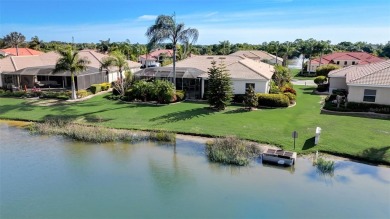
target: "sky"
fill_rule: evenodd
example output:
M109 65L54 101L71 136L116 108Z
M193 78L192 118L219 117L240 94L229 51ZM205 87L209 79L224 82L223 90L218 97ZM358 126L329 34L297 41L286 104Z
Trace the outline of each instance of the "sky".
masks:
M199 38L196 44L217 44L221 41L228 40L232 43L244 43L259 44L273 40L282 42L313 38L319 40L329 40L333 43L348 41L352 42L363 41L371 43L387 43L390 39L390 0L325 0L182 0L49 0L0 0L0 38L14 31L21 32L29 41L33 36L37 36L43 41L60 41L71 42L73 36L75 42L99 42L99 40L124 41L128 39L133 43L147 43L145 33L148 27L152 25L158 15L175 15L177 22L199 30Z

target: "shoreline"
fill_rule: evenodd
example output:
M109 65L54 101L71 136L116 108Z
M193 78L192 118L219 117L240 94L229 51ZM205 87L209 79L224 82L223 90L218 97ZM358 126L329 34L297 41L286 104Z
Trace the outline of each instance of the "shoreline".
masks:
M334 153L325 151L317 151L320 153L324 154L326 157L336 161L340 161L344 160L356 162L376 166L382 166L390 168L390 164L379 162L374 162L359 158L351 155L341 154ZM200 135L184 133L175 133L178 138L185 140L193 141L204 144L208 141L215 139L216 137L204 135ZM0 123L6 123L9 125L20 128L24 128L32 123L40 121L23 120L11 119L0 119ZM256 142L245 139L240 139L249 142L256 144L261 150L263 152L268 148L278 149L282 149L281 147L274 145ZM299 153L298 156L302 158L313 159L315 155L312 153ZM154 130L134 130L137 131L146 132L150 132ZM84 123L79 125L85 125ZM128 130L127 128L122 130ZM120 128L116 130L121 130ZM114 129L116 128L111 128Z

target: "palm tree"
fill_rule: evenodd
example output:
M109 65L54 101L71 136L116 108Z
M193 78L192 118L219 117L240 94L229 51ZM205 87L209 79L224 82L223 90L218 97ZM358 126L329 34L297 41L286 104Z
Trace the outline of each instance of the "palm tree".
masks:
M149 44L156 44L168 40L172 43L173 47L173 82L176 88L176 49L177 43L192 42L196 42L198 38L199 34L198 30L193 28L189 28L185 29L184 23L177 24L174 16L159 15L156 20L154 24L147 29L146 35L149 39Z
M283 53L283 62L282 64L285 68L287 65L287 63L288 57L292 55L295 50L296 50L294 46L291 42L287 41L285 42L281 44L280 44L282 55Z
M321 40L322 41L318 41L316 46L318 51L320 54L320 58L319 67L321 66L322 62L322 58L323 54L328 52L329 50L330 52L330 42L329 40L325 41Z
M4 39L5 43L9 46L13 47L14 45L16 48L17 57L19 55L18 50L18 46L25 41L25 36L23 34L16 32L11 32L11 33L5 36Z
M278 59L277 61L278 53L280 50L280 45L279 41L271 41L268 45L268 52L272 53L270 54L274 53L275 55L275 63L278 64Z
M114 51L112 52L111 52L109 57L106 57L102 59L102 63L101 64L100 69L107 69L107 71L109 67L117 67L120 80L119 86L120 88L120 94L123 95L124 95L124 85L123 76L122 74L123 70L127 70L129 68L128 63L124 54L119 51Z
M67 49L69 50L62 50L58 51L59 55L61 56L58 60L53 71L53 73L63 72L66 71L70 71L71 75L71 88L72 94L71 99L77 99L75 87L74 75L86 70L87 66L90 62L88 59L84 58L80 58L78 54L78 51L74 51L71 49Z

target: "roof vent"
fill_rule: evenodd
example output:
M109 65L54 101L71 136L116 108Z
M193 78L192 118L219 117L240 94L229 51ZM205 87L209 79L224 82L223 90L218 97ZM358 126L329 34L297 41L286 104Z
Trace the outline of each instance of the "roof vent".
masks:
M226 59L226 57L219 57L219 59Z
M212 57L207 57L207 59L215 59Z

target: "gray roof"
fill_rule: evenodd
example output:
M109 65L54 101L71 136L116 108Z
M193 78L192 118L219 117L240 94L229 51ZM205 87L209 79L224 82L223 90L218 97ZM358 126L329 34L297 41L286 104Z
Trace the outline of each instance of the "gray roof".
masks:
M44 66L30 67L24 68L20 70L14 72L10 72L4 73L2 74L9 75L38 75L57 76L70 76L71 74L69 71L61 72L53 74L54 66L52 65L50 66ZM86 71L81 72L77 75L84 75L100 73L99 69L94 67L88 67Z

